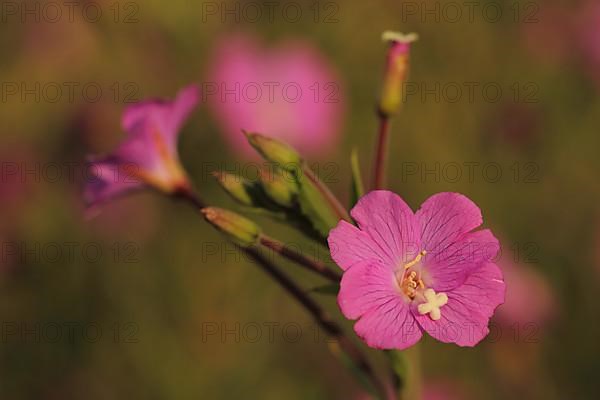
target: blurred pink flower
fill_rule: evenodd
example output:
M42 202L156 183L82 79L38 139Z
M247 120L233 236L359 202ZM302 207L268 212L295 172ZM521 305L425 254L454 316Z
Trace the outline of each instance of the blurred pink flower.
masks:
M19 141L15 142L3 141L0 147L1 172L0 183L0 209L1 227L9 226L20 218L26 205L35 199L35 187L40 179L35 173L41 168L35 168L42 163L32 146L31 143Z
M468 398L461 387L454 383L449 381L444 380L442 381L437 381L429 382L425 383L423 388L422 395L422 400L464 400Z
M332 150L339 141L344 108L339 77L327 59L308 43L299 41L288 41L274 48L264 48L255 37L247 35L234 35L225 38L217 45L209 68L208 79L203 88L203 101L208 101L227 140L232 147L246 156L255 156L240 130L244 130L262 133L287 142L306 156L321 156Z
M516 264L506 261L499 262L505 278L507 289L506 298L504 304L498 308L497 316L499 321L506 325L512 325L516 323L523 325L533 323L538 325L542 325L550 321L556 312L556 302L551 287L542 275L534 269L530 267Z
M553 64L561 64L565 62L572 53L572 45L573 41L569 9L559 4L549 3L539 3L540 10L533 12L529 11L523 14L522 29L525 45L534 58Z
M198 101L198 89L194 86L189 86L179 92L175 101L150 100L128 107L122 117L122 127L129 135L111 155L91 162L95 172L95 178L86 183L84 197L91 207L131 191L148 187L171 193L188 186L187 178L180 164L177 149L177 139L180 129Z
M448 380L432 381L427 380L423 385L420 398L423 400L466 400L469 398L461 387L454 383ZM373 396L367 393L362 392L353 397L354 400L374 400ZM390 398L394 396L392 391L390 391Z
M584 64L584 68L589 75L600 85L600 3L596 0L588 0L582 7L575 24L577 38Z
M350 212L358 227L342 220L330 233L328 240L332 258L344 271L337 302L346 318L358 320L354 327L357 334L371 347L383 349L405 349L419 341L424 332L444 343L455 343L461 346L474 346L489 333L488 322L497 306L504 301L505 287L501 271L491 260L499 250L499 243L489 229L473 231L482 224L481 211L470 199L457 193L439 193L428 198L415 214L398 195L388 191L378 190L363 196Z

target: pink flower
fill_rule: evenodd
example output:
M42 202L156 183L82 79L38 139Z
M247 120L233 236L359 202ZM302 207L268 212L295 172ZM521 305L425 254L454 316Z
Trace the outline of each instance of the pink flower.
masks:
M521 329L527 329L528 324L535 324L536 327L543 326L554 318L558 308L551 288L544 276L532 268L510 262L504 261L500 263L507 285L506 300L502 306L498 308L497 316L500 322L507 326L512 326L515 324L520 324Z
M600 85L600 73L598 72L600 68L600 4L596 0L592 1L587 1L580 10L577 18L573 25L576 27L576 33L583 59L584 68L591 78L596 80Z
M523 15L522 31L524 44L528 51L535 60L545 62L549 64L562 64L569 61L569 59L572 55L572 46L573 40L572 23L568 9L556 3L542 3L538 12L534 13L528 12Z
M204 90L204 98L208 101L227 140L235 150L247 156L255 155L242 134L240 129L263 133L286 142L307 156L320 156L335 148L339 138L343 111L343 99L338 76L325 58L309 44L301 41L289 41L276 48L266 49L252 36L230 36L217 45Z
M465 196L454 193L441 193L430 197L415 214L398 195L388 191L374 191L362 197L350 213L359 227L342 221L331 231L328 239L333 259L344 271L337 303L348 319L359 319L353 329L369 346L384 349L404 349L414 344L422 337L423 331L443 342L452 342L462 346L474 346L489 333L488 323L496 307L504 301L505 287L500 269L491 261L499 249L498 241L489 230L471 231L481 225L482 217L479 208Z
M129 135L111 155L91 162L95 175L86 185L84 196L90 207L131 191L149 187L168 193L173 193L188 186L187 178L180 163L177 151L177 137L181 127L199 100L198 89L194 86L189 86L179 92L175 101L157 100L150 100L131 106L126 109L122 119L122 127Z
M461 386L453 382L444 380L428 382L424 386L422 394L422 400L464 400L468 398Z

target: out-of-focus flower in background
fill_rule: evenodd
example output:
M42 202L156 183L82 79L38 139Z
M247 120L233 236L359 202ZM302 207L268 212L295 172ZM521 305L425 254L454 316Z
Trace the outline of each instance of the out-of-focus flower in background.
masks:
M543 61L550 64L562 64L566 62L572 53L572 37L571 18L568 17L569 11L559 4L552 2L539 4L539 10L525 17L522 26L523 37L525 46L534 59Z
M469 399L462 387L455 383L448 380L437 380L433 381L429 381L424 384L422 395L422 400L465 400Z
M35 152L30 144L22 141L17 142L3 143L0 146L1 173L0 180L0 216L2 223L0 226L5 227L10 224L9 221L13 221L21 215L28 201L32 199L32 195L34 179L30 175L26 175L27 168L34 169L35 159Z
M551 286L541 273L530 267L513 261L504 257L499 262L506 280L507 290L505 303L499 307L494 321L495 325L494 339L490 349L492 364L496 371L499 379L505 383L505 389L512 391L511 395L520 398L537 398L535 394L540 389L530 384L544 374L541 362L543 341L547 336L545 331L559 314L558 304Z
M600 87L600 3L596 0L588 0L582 7L578 17L575 22L574 26L576 30L577 40L582 57L584 70Z
M471 398L466 393L461 386L456 383L446 379L440 380L426 380L423 385L420 398L423 400L467 400ZM373 400L374 398L370 395L366 393L360 393L354 397L354 400Z
M87 203L92 207L125 193L148 186L170 194L188 186L187 177L180 164L177 149L177 139L179 131L188 116L198 103L199 95L197 86L190 86L181 90L174 101L150 100L128 107L123 115L122 126L129 136L123 141L114 153L104 158L92 162L96 178L86 183L85 196Z
M507 291L505 303L498 308L497 316L499 322L508 326L515 324L525 325L530 323L538 326L542 326L551 321L557 315L557 307L551 287L542 275L532 268L524 265L516 264L511 262L503 261L501 267L504 274L507 286Z
M542 123L542 118L539 110L535 105L527 104L516 104L507 102L497 107L495 112L490 118L484 131L483 139L485 147L488 151L496 148L498 143L505 143L512 148L517 150L526 149L534 146L539 142L541 134L540 130Z
M17 265L15 254L7 250L6 246L26 233L22 227L22 222L27 216L27 208L35 198L35 174L31 175L29 171L35 171L36 153L30 143L23 141L16 141L4 142L0 143L0 244L1 248L0 257L0 275Z
M224 38L217 43L203 88L203 100L208 102L227 141L236 151L248 157L255 156L240 130L259 132L284 141L296 148L305 156L320 157L333 150L339 140L342 124L344 105L341 81L333 66L311 43L298 40L289 40L270 48L263 47L258 38L248 35L235 34Z

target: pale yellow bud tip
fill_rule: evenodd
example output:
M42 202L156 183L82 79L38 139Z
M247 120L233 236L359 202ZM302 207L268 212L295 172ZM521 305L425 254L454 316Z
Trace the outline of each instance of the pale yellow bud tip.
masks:
M382 33L382 41L387 42L410 43L417 41L419 37L417 33L412 32L410 33L404 34L400 32L390 31L389 30Z

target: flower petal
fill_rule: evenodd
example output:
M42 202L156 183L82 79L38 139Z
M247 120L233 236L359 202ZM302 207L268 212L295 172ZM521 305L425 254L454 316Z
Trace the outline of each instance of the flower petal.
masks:
M476 228L482 224L482 217L480 209L469 199L461 194L446 192L434 195L427 199L416 213L416 217L420 223L421 233L421 245L429 252L438 252L442 251L455 242L461 239L462 236Z
M384 261L377 243L372 240L370 236L353 225L343 220L338 223L337 227L331 230L328 237L329 250L334 261L344 270L351 268L355 264L367 261L384 263Z
M388 301L399 297L399 293L395 280L394 273L388 268L377 262L361 262L346 271L343 275L340 285L340 290L338 296L338 304L343 314L350 319L357 319L366 312Z
M484 263L493 262L500 248L499 242L489 229L479 231L465 234L461 239L451 243L445 249L441 249L428 253L423 262L424 268L427 272L426 285L434 288L437 292L442 291L449 291L463 284L470 274Z
M402 350L410 347L419 341L423 334L422 329L416 321L412 314L408 305L399 298L396 303L392 302L383 304L378 308L368 312L355 324L354 329L356 333L368 346L378 349L395 349Z
M357 334L371 347L389 349L393 348L402 349L409 347L418 341L422 335L422 330L416 322L410 311L408 302L399 292L393 272L388 268L378 263L371 263L363 262L344 272L338 297L338 304L344 315L350 319L359 319L354 328Z
M358 224L360 230L367 234L377 246L376 250L385 264L394 267L400 263L404 263L413 259L419 251L420 245L419 233L420 231L418 221L409 206L397 195L390 191L379 190L373 191L362 197L351 211L351 216Z
M199 102L199 90L194 84L179 91L175 100L164 100L158 99L145 101L128 107L125 111L122 120L122 128L127 132L135 136L139 135L151 140L153 135L157 133L162 136L170 151L176 151L176 140L180 129L191 112Z
M421 327L434 338L444 343L455 343L461 346L474 346L484 338L489 332L488 323L495 309L504 302L505 294L505 284L500 270L494 263L485 263L468 277L462 285L451 291L446 292L448 299L447 304L441 307L441 318L435 322L427 315L422 315L418 312L416 303L410 310Z
M142 188L143 184L134 178L126 171L124 171L118 160L110 157L103 160L97 161L93 161L89 164L91 165L94 177L89 179L86 183L84 189L84 199L89 209L100 204L135 190Z

